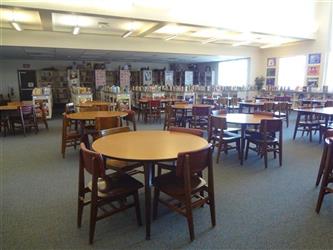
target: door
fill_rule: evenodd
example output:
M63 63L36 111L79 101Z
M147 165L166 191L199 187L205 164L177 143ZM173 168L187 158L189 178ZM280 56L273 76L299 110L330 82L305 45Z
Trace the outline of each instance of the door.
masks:
M32 91L36 86L37 85L36 80L36 71L34 70L18 70L19 89L20 93L20 99L21 101L32 100Z

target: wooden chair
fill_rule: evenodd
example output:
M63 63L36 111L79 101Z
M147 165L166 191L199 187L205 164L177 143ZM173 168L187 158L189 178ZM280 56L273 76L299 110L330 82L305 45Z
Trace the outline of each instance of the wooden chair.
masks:
M146 113L147 119L145 120L149 120L152 119L153 121L157 121L157 119L160 123L161 119L161 104L160 100L149 100L148 103L148 112Z
M295 139L298 131L302 132L302 137L306 132L309 136L309 139L311 143L312 141L312 134L318 131L320 134L320 124L324 123L322 122L324 121L319 120L317 115L312 114L307 113L309 112L304 112L298 111L295 126L293 138L294 141ZM305 109L309 108L311 108L311 106L303 106L299 108Z
M100 105L96 106L99 112L100 111L109 111L109 105L105 104L106 105Z
M138 168L142 166L142 163L138 162L130 162L121 160L111 159L106 159L106 168L117 172L126 173L130 175L132 175L140 173L144 173L143 170L138 170ZM109 135L120 133L128 132L131 131L129 127L117 127L115 128L107 129L99 131L99 137L103 137Z
M259 131L259 126L257 125L251 125L253 126L248 126L246 130L245 129L245 134L248 135L255 133L258 133ZM267 116L273 118L274 113L273 112L265 111L254 111L253 115L258 115Z
M325 103L325 107L333 107L333 100L327 100Z
M82 222L83 207L90 204L90 216L89 239L89 243L92 244L94 239L95 227L97 221L132 207L135 207L138 226L141 226L142 224L138 194L138 190L143 187L142 183L133 178L128 175L119 173L107 175L106 176L104 163L102 155L87 149L83 143L81 143L80 148L79 184L78 202L77 225L80 229ZM91 175L91 181L85 184L85 173ZM130 196L134 197L132 203L128 203L126 199ZM86 198L86 194L90 193L90 198ZM106 206L108 203L110 206Z
M76 130L72 130L70 125L70 120L68 119L66 114L64 114L63 119L62 134L62 138L61 149L62 157L65 158L65 152L67 147L74 147L74 150L80 143L81 134Z
M229 103L228 107L228 111L231 112L240 112L240 107L238 103L240 101L239 98L235 97L232 97Z
M211 113L213 116L223 115L227 115L228 111L227 109L221 109L219 110L212 110ZM234 133L239 133L237 132L241 131L241 129L236 127L228 127L226 131Z
M36 102L35 109L36 116L37 122L38 123L42 123L44 124L46 129L48 130L48 124L46 116L47 116L47 106L46 108L43 104L43 101L38 101L40 102Z
M123 111L127 113L127 117L126 115L123 119L126 123L126 126L129 126L129 123L131 123L134 131L138 130L137 129L136 122L136 115L135 111L131 110L126 110L128 111Z
M24 136L26 135L26 131L31 129L32 127L37 135L38 131L38 126L36 116L35 109L33 105L25 105L23 106L19 106L17 110L17 115L11 116L9 118L10 123L13 134L15 135L15 129L19 128L23 130Z
M193 220L192 209L207 204L210 206L211 220L212 226L216 226L213 176L212 155L212 150L211 145L209 145L202 150L179 153L177 160L176 170L160 176L156 177L154 183L155 189L154 189L153 212L153 219L156 219L158 210L158 204L159 202L165 205L170 209L179 213L187 218L191 242L195 239ZM200 175L200 173L208 167L208 186L206 182ZM173 201L168 201L160 198L160 191L171 197Z
M258 153L262 157L264 157L265 167L267 169L267 160L268 152L273 152L276 159L276 154L279 154L279 165L282 166L282 120L278 119L274 120L268 119L262 119L260 125L259 132L250 134L246 136L247 141L246 148L245 157L245 161L247 158L249 149L253 150ZM257 145L255 148L250 148L250 143ZM278 133L278 136L275 134Z
M118 127L120 127L120 118L118 117L96 117L95 122L95 127L96 131Z
M0 111L0 132L1 132L3 128L3 133L4 137L6 136L9 131L9 118L8 116L4 114Z
M323 170L323 174L320 191L319 194L316 208L316 212L319 213L324 199L324 196L328 194L333 193L333 188L328 186L330 185L328 184L333 183L333 138L331 137L326 139L325 140L325 147L327 148L326 152L326 156Z
M233 133L228 131L227 129L227 125L226 118L211 116L210 118L208 134L208 140L213 146L213 151L215 146L218 148L217 158L216 163L219 163L220 154L223 150L226 154L227 153L229 149L236 149L238 152L238 156L241 161L241 155L240 144L241 136L238 134ZM231 142L237 144L234 146L230 146Z
M192 118L190 121L190 126L191 128L204 129L208 129L208 123L209 117L211 113L211 109L210 107L206 107L196 106L194 105L192 109Z
M265 102L263 106L263 107L262 111L271 112L275 111L274 110L274 103L272 102Z
M165 107L165 118L164 123L163 130L167 130L172 126L177 126L176 112L175 111L170 104Z
M284 119L286 122L287 127L289 127L289 103L287 102L280 102L275 105L274 106L274 117Z
M325 143L323 151L319 168L317 176L316 185L317 186L318 186L322 177L324 168L326 162L327 152L327 144ZM330 129L326 131L324 135L324 139L328 138L329 137L333 137L333 129Z

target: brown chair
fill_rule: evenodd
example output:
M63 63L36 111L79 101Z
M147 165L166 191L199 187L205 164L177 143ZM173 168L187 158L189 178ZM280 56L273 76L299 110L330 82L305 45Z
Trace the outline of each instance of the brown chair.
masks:
M172 126L176 126L177 124L176 113L174 109L173 109L171 105L166 105L165 110L165 118L164 123L163 130L167 130Z
M48 112L47 108L48 107L43 104L43 101L38 101L40 102L36 102L35 109L36 116L37 122L38 123L42 123L44 124L46 129L48 130L47 113Z
M11 116L9 118L10 123L13 134L15 135L15 129L19 128L23 130L24 136L26 135L26 131L31 129L32 128L34 129L35 133L38 133L38 126L36 116L35 109L33 105L26 105L22 106L19 106L17 110L17 115Z
M153 219L156 219L158 210L158 204L159 202L165 205L170 209L179 213L187 218L191 242L195 239L193 220L192 209L207 204L210 206L211 220L212 226L216 226L214 191L212 157L212 150L211 145L209 145L201 150L179 153L177 160L176 170L166 174L156 177L154 183L155 188L154 190L153 213ZM208 186L206 182L199 174L208 167ZM171 202L160 198L160 192L165 193L173 199Z
M286 122L287 127L289 127L289 103L287 102L278 102L278 103L274 105L274 117L284 119Z
M276 154L279 154L279 165L282 166L282 120L278 119L262 119L260 125L258 133L253 133L246 136L247 142L246 146L245 159L247 159L249 149L250 149L258 153L262 157L264 157L265 168L267 168L267 157L269 152L274 152L274 158L276 158ZM250 147L250 143L255 144L254 148ZM278 132L278 136L276 135Z
M229 103L228 107L228 111L231 112L240 112L240 107L238 103L240 101L239 98L235 97L232 97Z
M161 104L160 100L149 100L148 103L148 110L146 114L147 118L146 120L148 120L152 119L154 121L161 121Z
M213 116L223 115L225 115L229 112L228 111L227 109L221 109L219 110L212 110L211 113ZM241 129L236 127L228 127L226 131L234 133L239 133L237 132L241 131Z
M111 159L106 159L106 168L114 171L122 173L126 173L130 175L133 175L139 173L145 173L141 170L136 169L142 166L142 163L138 162L129 162L121 160ZM129 127L117 127L115 128L107 129L99 131L99 137L103 137L109 135L126 132L130 132L131 131Z
M302 137L306 132L309 136L309 139L311 143L312 141L312 134L318 131L320 134L320 125L324 122L318 119L319 117L314 114L313 114L306 112L298 111L295 126L293 138L294 141L297 133L298 131L302 132ZM311 106L302 106L301 109L311 109Z
M6 115L2 113L1 112L0 110L0 132L1 132L3 128L3 135L6 136L9 130L9 117Z
M109 111L109 105L105 104L106 105L100 105L96 106L99 112L100 111Z
M129 123L131 123L134 131L138 130L137 129L136 122L136 115L135 111L131 110L125 110L127 111L123 111L127 113L127 117L126 115L123 119L126 123L126 126L129 126Z
M229 149L236 149L238 152L238 156L241 161L241 155L240 144L241 136L237 134L228 131L227 129L227 125L226 118L211 116L210 118L208 134L208 140L213 146L213 151L215 146L218 148L217 158L216 163L219 163L219 160L221 151L223 151L227 153ZM237 144L234 146L230 146L231 142Z
M131 177L129 175L116 173L114 174L106 175L105 171L104 162L102 155L87 149L83 143L81 143L80 148L79 184L78 201L77 226L81 228L83 207L90 204L90 216L89 239L89 243L92 244L94 239L95 227L97 221L129 208L135 207L138 226L141 226L142 224L138 194L138 190L143 187L142 183ZM85 184L85 173L90 174L91 176L91 181ZM133 196L133 202L128 204L127 199L130 196ZM90 199L85 197L87 193L91 194ZM107 208L105 204L111 204Z
M320 191L319 194L316 208L316 212L319 213L324 199L324 196L328 194L333 193L333 188L328 186L330 185L328 184L333 183L333 138L331 137L325 139L326 154L324 166L323 170L323 174Z
M325 107L333 107L333 100L327 100L325 103Z
M272 102L265 102L263 106L262 111L271 112L275 111L274 110L274 103Z
M96 131L118 127L120 127L120 118L118 117L96 117L95 122L95 127Z
M325 143L323 151L319 168L317 176L316 185L317 186L318 186L322 177L325 164L326 160L327 152L327 144ZM324 135L324 139L331 137L333 137L333 129L330 129L326 131Z
M81 134L76 130L72 130L70 124L70 120L68 119L66 114L64 114L63 118L62 135L61 152L64 159L65 157L65 152L67 147L74 147L74 150L80 143Z
M190 121L190 126L191 128L204 129L208 129L208 123L209 117L211 113L211 109L210 107L206 107L198 106L193 105L192 112L192 118Z
M245 134L250 135L248 134L257 133L259 132L259 127L258 125L254 125L250 126L250 124L245 131ZM273 118L273 112L265 111L254 111L253 115L258 115L267 116Z

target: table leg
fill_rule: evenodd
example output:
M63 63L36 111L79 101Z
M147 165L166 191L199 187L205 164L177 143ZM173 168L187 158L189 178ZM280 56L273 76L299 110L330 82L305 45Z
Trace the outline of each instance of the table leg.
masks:
M241 165L243 165L244 154L245 140L245 134L246 124L242 124L241 127L241 146L240 144L241 150Z
M152 177L152 173L153 163L151 162L147 162L145 163L144 164L144 170L145 194L145 210L146 230L146 240L150 240L150 236L151 220L151 195Z

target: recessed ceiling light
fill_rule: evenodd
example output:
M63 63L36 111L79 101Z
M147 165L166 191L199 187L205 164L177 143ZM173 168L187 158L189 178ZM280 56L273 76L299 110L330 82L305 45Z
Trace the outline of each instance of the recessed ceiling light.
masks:
M12 23L11 21L11 25L18 31L22 31L22 29L20 25L19 24L19 23L13 21Z

